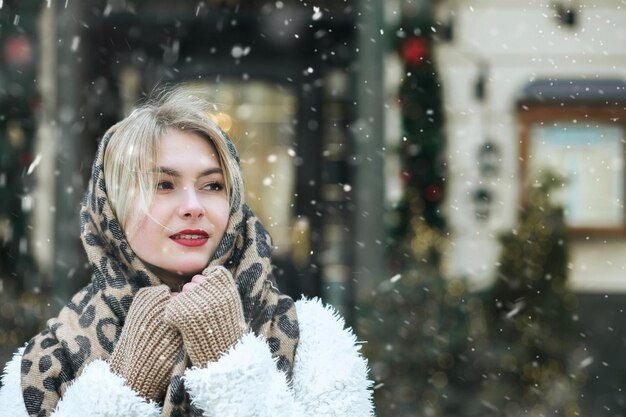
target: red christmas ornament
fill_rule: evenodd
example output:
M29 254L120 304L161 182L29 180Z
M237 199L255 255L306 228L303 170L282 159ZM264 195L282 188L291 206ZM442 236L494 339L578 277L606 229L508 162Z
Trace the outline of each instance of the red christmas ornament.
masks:
M428 201L432 203L439 201L441 197L442 191L440 187L435 185L430 185L426 188L424 198Z
M24 35L16 35L18 36L13 36L7 39L4 46L4 56L6 61L11 64L18 65L24 65L30 63L33 58L33 50L30 39Z
M428 40L424 37L413 37L405 40L402 45L401 50L402 58L407 65L411 66L420 65L427 58L428 54Z

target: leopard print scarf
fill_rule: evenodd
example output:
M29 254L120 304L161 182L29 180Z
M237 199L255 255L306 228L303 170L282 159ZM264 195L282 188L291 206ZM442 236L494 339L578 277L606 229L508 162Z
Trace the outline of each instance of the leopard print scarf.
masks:
M112 132L108 131L101 142L93 166L91 179L81 206L81 238L93 272L91 283L77 293L58 315L47 322L47 328L28 342L23 355L21 384L28 416L49 416L73 379L77 378L87 364L96 359L107 359L112 352L121 333L127 313L138 290L146 286L161 285L160 281L133 252L109 204L103 172L103 154ZM294 301L278 291L271 273L271 241L268 233L243 200L243 195L234 195L231 199L230 217L226 232L209 266L223 265L230 270L237 284L242 301L245 319L252 331L266 337L279 369L291 374L299 333ZM162 417L202 416L202 412L191 405L181 378L190 362L184 348L178 355L163 404ZM213 140L223 140L227 142L232 155L238 160L234 146L224 135Z

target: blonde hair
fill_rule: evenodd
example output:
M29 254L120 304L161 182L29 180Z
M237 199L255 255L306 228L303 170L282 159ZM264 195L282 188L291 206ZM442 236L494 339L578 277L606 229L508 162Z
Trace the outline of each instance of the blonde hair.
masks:
M122 227L125 227L130 208L134 204L138 204L139 209L147 213L153 199L159 173L155 170L160 139L166 132L172 129L195 133L205 138L215 146L224 174L226 191L232 208L235 197L243 195L243 180L238 162L229 149L229 139L210 115L216 109L209 102L203 99L189 87L179 86L178 88L162 91L152 99L134 110L128 117L110 128L111 136L105 150L103 168L107 194L114 212Z

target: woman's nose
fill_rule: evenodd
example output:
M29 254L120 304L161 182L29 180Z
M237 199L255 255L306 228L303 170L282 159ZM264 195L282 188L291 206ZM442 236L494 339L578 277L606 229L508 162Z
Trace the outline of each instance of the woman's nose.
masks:
M184 189L183 197L183 201L180 206L179 210L181 217L192 218L201 218L204 214L204 209L198 196L195 189L191 188L192 189Z

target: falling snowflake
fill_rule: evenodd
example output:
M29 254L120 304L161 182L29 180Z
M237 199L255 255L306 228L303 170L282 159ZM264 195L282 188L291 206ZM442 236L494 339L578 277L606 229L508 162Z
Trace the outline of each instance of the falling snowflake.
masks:
M312 17L313 20L316 21L321 19L322 15L322 14L319 7L314 6L313 9L314 9L314 13Z

